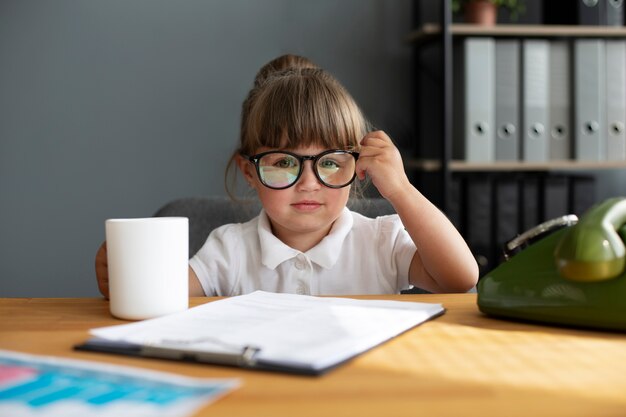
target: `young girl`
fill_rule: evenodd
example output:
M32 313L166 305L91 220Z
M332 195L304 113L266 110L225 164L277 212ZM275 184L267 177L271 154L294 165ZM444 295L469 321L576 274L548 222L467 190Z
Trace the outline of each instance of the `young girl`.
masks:
M235 164L249 185L257 194L264 210L248 223L225 225L213 231L204 245L190 261L189 276L190 296L214 295L229 296L248 293L257 290L320 295L397 293L411 285L433 292L465 292L477 284L478 266L465 242L448 219L411 184L405 174L400 153L383 131L368 132L367 123L353 99L337 80L305 58L287 55L271 61L259 71L253 88L243 104L240 143L230 160L229 167ZM367 176L383 197L391 203L398 214L370 219L345 208L355 179L364 180ZM107 296L106 252L102 247L96 258L96 270L101 291Z

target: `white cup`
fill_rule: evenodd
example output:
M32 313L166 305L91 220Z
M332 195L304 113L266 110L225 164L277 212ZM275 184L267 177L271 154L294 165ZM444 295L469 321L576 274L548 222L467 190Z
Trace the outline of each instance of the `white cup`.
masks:
M156 317L188 309L188 217L155 217L154 218L110 219L105 222L106 233L110 307L110 311L113 316L124 319L139 320Z

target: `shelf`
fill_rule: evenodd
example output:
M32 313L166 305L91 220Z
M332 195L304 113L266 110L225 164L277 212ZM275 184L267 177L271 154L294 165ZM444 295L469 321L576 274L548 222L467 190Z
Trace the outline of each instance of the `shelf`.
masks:
M502 37L600 37L604 38L615 37L626 37L626 27L620 26L595 26L563 25L529 25L503 24L492 26L486 26L471 24L451 24L448 31L454 36L479 36ZM427 23L422 26L422 28L414 31L409 34L406 39L409 42L418 44L429 42L440 36L441 32L440 25L432 23Z
M588 171L626 170L626 161L602 161L597 162L572 160L550 161L543 163L532 163L520 161L498 161L487 163L474 163L452 159L453 142L452 138L454 73L453 67L455 43L468 37L486 37L500 39L563 39L572 41L580 38L593 39L626 39L626 26L603 26L523 24L503 24L488 26L452 22L451 0L440 0L441 12L438 19L433 22L420 22L405 38L406 43L412 48L421 70L425 71L428 81L434 79L441 82L441 145L438 157L430 159L406 158L404 162L406 169L424 173L431 173L441 180L429 189L431 196L439 203L444 213L451 205L449 198L449 188L452 183L452 175L493 173L497 177L500 173L514 174L519 172L521 177L548 174L552 172L565 174ZM422 56L422 52L431 47L439 47L440 51L438 58L441 67L430 67L433 62L432 54ZM415 179L424 185L431 186L429 177ZM434 71L441 71L442 77L433 77ZM427 106L426 102L419 106L421 112ZM418 84L422 83L422 79L417 79Z
M597 170L626 169L626 161L577 161L573 160L557 161L551 161L543 163L533 163L518 161L500 161L488 163L474 163L458 160L452 160L448 165L450 171L455 172L483 172L506 171L561 171L584 170ZM426 172L436 172L440 170L442 161L434 159L426 159L416 160L413 159L404 161L406 169L416 169Z

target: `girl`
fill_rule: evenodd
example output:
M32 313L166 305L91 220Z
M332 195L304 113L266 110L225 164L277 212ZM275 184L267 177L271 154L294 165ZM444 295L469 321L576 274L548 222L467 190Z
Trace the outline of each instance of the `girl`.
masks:
M236 166L260 200L263 209L257 217L246 223L225 225L213 231L204 245L190 261L189 276L190 296L214 295L231 296L258 290L320 295L397 293L413 285L432 292L465 292L477 283L478 267L465 242L448 219L411 184L405 174L400 153L383 131L368 132L367 123L353 99L337 80L305 58L287 55L271 61L258 72L254 86L243 104L240 142L229 163L229 168ZM361 180L370 179L383 197L391 203L398 214L370 219L345 208L356 177ZM107 295L106 251L102 247L97 256L97 274L101 290Z

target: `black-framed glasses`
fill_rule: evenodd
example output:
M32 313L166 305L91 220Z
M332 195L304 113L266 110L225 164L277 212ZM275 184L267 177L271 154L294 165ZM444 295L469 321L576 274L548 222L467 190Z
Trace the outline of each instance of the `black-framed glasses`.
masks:
M279 190L289 188L297 182L303 171L304 163L307 159L312 161L313 170L320 183L329 188L341 188L351 184L356 176L356 162L359 156L358 152L343 150L328 150L316 155L300 155L287 151L269 151L250 156L242 155L254 164L259 178L262 184L270 188Z

